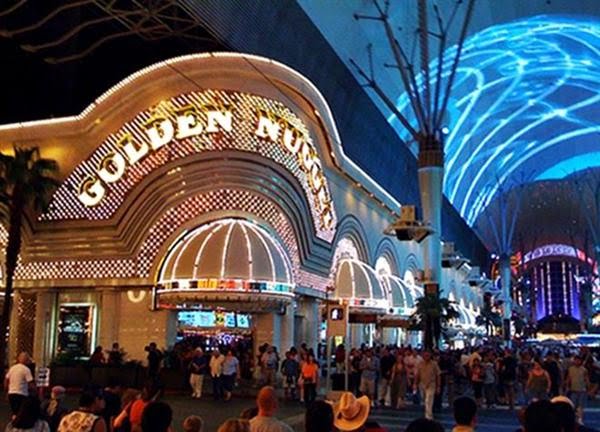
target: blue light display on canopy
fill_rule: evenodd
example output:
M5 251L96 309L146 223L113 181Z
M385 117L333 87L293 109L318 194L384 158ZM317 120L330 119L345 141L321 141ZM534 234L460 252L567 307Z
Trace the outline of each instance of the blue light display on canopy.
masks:
M446 166L444 193L471 227L495 196L501 183L509 187L524 181L561 179L581 170L600 165L600 21L589 18L558 16L540 16L488 28L466 39L446 121ZM406 94L398 98L398 107L404 113L410 113ZM396 118L390 117L390 121L404 139L410 139ZM448 75L454 47L447 51L443 67Z

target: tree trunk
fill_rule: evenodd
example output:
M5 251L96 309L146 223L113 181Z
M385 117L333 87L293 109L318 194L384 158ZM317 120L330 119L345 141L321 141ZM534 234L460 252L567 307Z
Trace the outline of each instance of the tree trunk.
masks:
M424 345L426 350L432 350L434 346L433 318L432 318L431 314L427 313L425 319Z
M4 370L7 365L9 330L12 305L14 275L16 268L21 245L21 232L24 203L20 198L20 193L16 188L13 192L13 197L17 197L17 199L13 198L10 208L10 217L8 237L5 260L5 289L3 310L0 319L0 369Z

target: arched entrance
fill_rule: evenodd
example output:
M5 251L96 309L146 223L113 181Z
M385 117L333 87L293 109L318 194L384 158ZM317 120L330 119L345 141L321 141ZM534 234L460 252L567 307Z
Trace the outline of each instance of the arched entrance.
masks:
M206 349L229 346L243 345L244 352L239 355L251 355L250 350L265 342L276 346L280 349L287 349L293 345L294 293L295 286L292 264L278 237L256 222L239 218L226 218L210 222L183 233L169 247L160 267L154 289L155 308L173 310L176 315L177 341L192 337Z

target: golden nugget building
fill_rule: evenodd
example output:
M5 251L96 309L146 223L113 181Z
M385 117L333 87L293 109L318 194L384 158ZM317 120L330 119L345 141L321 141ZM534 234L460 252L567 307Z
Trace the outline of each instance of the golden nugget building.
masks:
M329 296L345 298L353 308L405 316L411 313L418 287L421 251L416 243L399 243L382 233L399 212L400 204L344 155L336 125L326 101L307 79L286 66L262 57L228 53L211 53L175 58L143 69L109 89L78 116L0 126L0 143L6 152L13 144L40 147L42 156L59 161L62 182L45 213L28 219L18 271L10 335L11 356L20 350L30 350L38 363L47 363L58 353L71 351L86 356L99 344L105 348L118 341L132 359L144 359L144 348L150 340L166 348L185 336L200 334L224 342L244 336L256 346L268 341L283 350L303 341L314 347L320 338L321 322L320 303ZM461 303L461 326L472 326L481 297L464 282L466 275L452 269L443 282ZM402 330L373 331L369 325L353 326L354 342L385 338L402 342L406 336Z

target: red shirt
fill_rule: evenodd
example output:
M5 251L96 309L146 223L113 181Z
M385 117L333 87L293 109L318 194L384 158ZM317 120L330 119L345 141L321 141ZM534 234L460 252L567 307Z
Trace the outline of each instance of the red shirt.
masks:
M148 405L149 401L145 401L141 399L138 399L133 402L130 409L129 416L130 421L132 425L141 426L142 416L144 408Z

